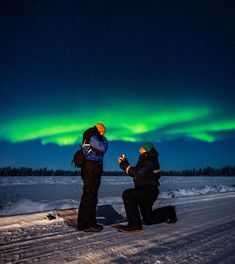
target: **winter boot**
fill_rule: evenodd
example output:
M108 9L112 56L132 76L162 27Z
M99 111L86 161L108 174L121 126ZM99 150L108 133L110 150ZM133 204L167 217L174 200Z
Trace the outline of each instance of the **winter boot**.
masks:
M99 232L103 230L103 225L95 224L97 225L95 225L88 227L87 227L82 230L85 232Z
M120 225L117 229L118 231L123 232L138 232L142 230L142 226L138 226L132 225L126 224L128 225Z

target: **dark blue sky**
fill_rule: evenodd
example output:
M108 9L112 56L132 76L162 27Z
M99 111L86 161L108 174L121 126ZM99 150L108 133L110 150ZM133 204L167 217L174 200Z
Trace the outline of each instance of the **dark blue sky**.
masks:
M139 146L144 140L152 141L160 153L160 161L164 169L177 169L207 166L219 167L226 165L234 165L235 125L235 79L234 75L235 63L235 5L233 1L164 1L1 1L0 6L0 72L1 103L0 108L0 166L26 166L70 169L70 161L85 128L93 125L97 122L104 122L107 127L107 137L110 141L109 150L105 158L105 169L118 169L116 162L118 154L127 153L133 163L137 159Z

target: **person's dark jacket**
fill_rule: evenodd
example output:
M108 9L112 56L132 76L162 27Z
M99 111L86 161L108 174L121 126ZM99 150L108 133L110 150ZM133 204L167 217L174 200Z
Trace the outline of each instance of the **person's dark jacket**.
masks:
M158 158L159 155L157 151L153 148L148 152L142 153L139 157L138 161L135 167L131 166L126 158L121 164L120 162L120 168L124 170L129 176L133 177L133 180L136 188L138 188L146 186L159 186L160 170L160 168Z
M107 139L103 136L101 136L95 125L94 127L87 129L83 134L83 151L86 156L86 159L92 161L96 161L100 162L103 160L103 156L105 152L106 152L108 148L108 144Z

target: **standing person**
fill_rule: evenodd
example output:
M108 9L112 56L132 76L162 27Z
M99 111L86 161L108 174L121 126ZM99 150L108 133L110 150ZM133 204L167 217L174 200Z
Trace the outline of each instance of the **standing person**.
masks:
M171 223L175 223L177 219L175 208L174 206L169 206L156 209L152 211L152 207L154 203L157 199L159 192L160 167L158 159L159 154L150 142L146 142L140 147L139 151L140 153L138 161L135 167L130 165L125 155L124 154L118 158L118 162L121 169L125 171L127 175L133 177L135 187L131 189L128 189L123 192L122 196L127 217L128 223L127 225L119 225L117 230L124 232L129 232L138 231L142 230L142 224L140 216L140 212L145 223L149 225L164 222Z
M94 127L87 129L83 134L83 151L87 158L81 168L81 177L83 181L83 191L78 212L77 227L78 230L88 232L98 232L104 229L102 225L97 224L96 219L96 209L98 201L98 192L100 184L101 177L103 172L103 157L108 148L107 140L104 136L106 130L105 126L101 123L97 123Z

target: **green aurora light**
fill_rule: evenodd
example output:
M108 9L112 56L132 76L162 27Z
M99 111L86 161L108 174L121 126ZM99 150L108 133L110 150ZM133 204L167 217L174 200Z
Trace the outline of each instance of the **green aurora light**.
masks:
M207 142L213 142L220 138L219 132L235 130L235 119L221 120L213 121L212 109L205 107L180 107L175 106L170 109L162 107L161 108L142 106L132 106L124 107L125 113L118 111L119 107L101 110L94 116L91 111L86 111L66 115L52 114L46 114L29 117L23 117L4 124L0 129L0 141L8 141L13 143L26 141L40 139L42 144L53 143L59 145L70 145L81 142L82 134L86 128L93 126L97 122L103 122L107 128L107 136L110 141L114 141L118 140L122 141L137 142L148 140L153 142L179 138L180 137L185 137Z

